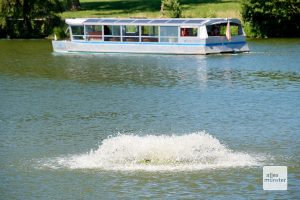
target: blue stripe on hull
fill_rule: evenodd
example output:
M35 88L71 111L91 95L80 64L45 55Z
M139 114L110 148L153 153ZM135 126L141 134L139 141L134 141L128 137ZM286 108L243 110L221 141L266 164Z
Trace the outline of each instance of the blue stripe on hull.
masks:
M150 45L161 46L159 45L166 46L210 46L208 47L215 46L232 45L242 44L246 44L246 42L245 41L237 42L233 42L215 43L208 43L210 44L202 43L198 43L200 44L194 43L161 43L143 42L94 42L76 41L72 41L73 43L88 44L110 44L120 45L124 44L129 45L127 44L135 45L139 44L144 45Z

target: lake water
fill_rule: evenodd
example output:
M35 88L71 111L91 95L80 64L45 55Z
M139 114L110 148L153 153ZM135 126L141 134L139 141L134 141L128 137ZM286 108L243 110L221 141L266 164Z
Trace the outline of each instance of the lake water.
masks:
M269 39L248 41L252 53L202 56L118 54L54 54L49 40L0 40L0 199L142 199L146 198L175 199L203 199L214 198L237 199L300 199L300 39ZM269 165L288 166L288 191L264 191L262 183L263 167Z

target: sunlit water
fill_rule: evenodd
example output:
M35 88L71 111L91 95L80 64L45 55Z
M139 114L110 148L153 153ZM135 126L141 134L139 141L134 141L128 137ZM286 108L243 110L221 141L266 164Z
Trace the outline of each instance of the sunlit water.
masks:
M256 199L276 198L285 199L300 199L300 193L300 39L249 40L250 54L197 56L122 54L53 54L50 41L40 40L0 41L0 199L114 199L173 198L202 199L214 198L237 199L245 198ZM264 191L262 185L262 168L267 165L279 165L288 166L288 191Z

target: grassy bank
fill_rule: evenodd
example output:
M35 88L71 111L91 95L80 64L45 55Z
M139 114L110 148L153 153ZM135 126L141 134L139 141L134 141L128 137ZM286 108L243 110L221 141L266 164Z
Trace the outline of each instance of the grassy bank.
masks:
M135 17L156 18L161 17L160 12L160 8L161 0L81 0L82 9L78 11L70 11L62 13L63 18L90 17L118 17L122 18ZM183 13L184 17L230 17L241 18L240 13L241 6L240 5L240 0L181 0L181 4L183 9Z

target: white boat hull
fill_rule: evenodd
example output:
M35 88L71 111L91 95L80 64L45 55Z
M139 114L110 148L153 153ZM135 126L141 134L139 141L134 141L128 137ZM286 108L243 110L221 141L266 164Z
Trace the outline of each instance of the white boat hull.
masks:
M217 53L236 52L245 52L249 51L249 47L244 40L233 39L232 41L228 41L222 37L218 37L204 40L198 43L188 44L190 43L144 43L122 42L102 42L80 41L52 41L53 48L54 52L71 53L131 53L135 53L168 54L211 54Z

